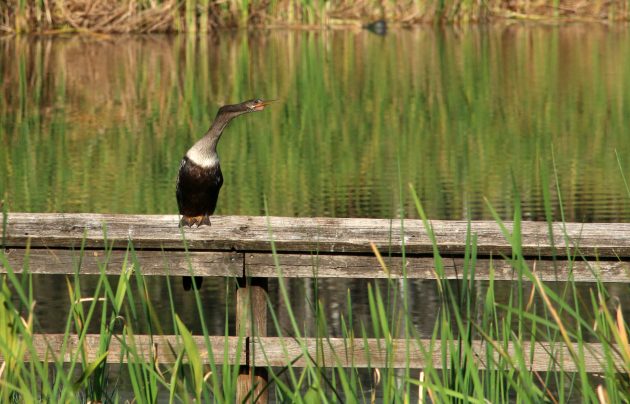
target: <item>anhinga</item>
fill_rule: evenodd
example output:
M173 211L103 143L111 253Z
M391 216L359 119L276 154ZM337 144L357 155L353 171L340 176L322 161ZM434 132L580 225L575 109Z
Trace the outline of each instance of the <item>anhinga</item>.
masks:
M255 99L236 104L223 106L219 109L216 117L207 133L189 149L181 161L176 186L176 194L179 210L181 215L180 226L210 225L209 216L213 214L215 210L220 189L223 183L223 178L219 163L219 158L217 152L217 144L223 131L230 121L240 115L251 112L262 111L271 101ZM192 287L192 277L183 277L183 288L189 291ZM203 277L193 277L198 290L201 286Z

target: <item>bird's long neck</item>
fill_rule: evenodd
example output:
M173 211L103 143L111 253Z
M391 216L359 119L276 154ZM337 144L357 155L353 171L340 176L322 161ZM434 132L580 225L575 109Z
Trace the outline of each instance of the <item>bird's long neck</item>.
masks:
M186 154L187 157L196 164L205 167L209 167L217 165L219 162L217 151L217 145L223 131L228 124L237 114L223 113L219 112L211 126L206 134L190 148Z

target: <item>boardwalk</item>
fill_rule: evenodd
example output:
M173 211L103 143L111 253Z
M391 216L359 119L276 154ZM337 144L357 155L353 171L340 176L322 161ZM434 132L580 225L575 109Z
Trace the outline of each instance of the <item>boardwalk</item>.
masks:
M400 277L405 263L407 278L435 279L432 242L422 222L418 220L355 219L218 216L213 218L211 227L179 230L177 217L172 215L29 214L15 213L10 215L4 242L10 262L18 269L22 265L26 246L30 245L30 270L34 273L75 273L72 265L80 248L88 250L81 267L81 273L99 273L96 263L104 259L104 251L110 251L108 271L112 274L119 272L129 243L133 244L145 275L165 275L168 267L171 275L189 274L189 263L196 274L204 276L230 276L275 277L279 275L271 252L272 242L284 277L311 277L316 266L319 277L358 278L388 277L375 259L372 244L380 251L389 270L389 276ZM596 277L605 282L630 282L630 224L549 224L540 222L523 222L521 228L522 254L536 269L542 280L565 280L570 270L575 281L594 281ZM493 266L495 279L514 279L512 266L502 259L512 257L512 248L496 221L480 221L468 223L461 221L431 221L438 249L445 259L446 275L449 279L461 276L457 270L462 268L468 233L474 236L478 255L476 279L487 279L489 268ZM506 228L511 231L512 223L505 223Z
M266 278L280 277L297 278L327 277L332 278L385 278L436 279L434 251L439 251L444 263L446 279L461 278L468 248L474 243L477 251L474 279L514 280L519 276L510 260L519 253L540 279L562 281L570 279L580 282L630 282L630 224L591 224L522 222L520 230L521 248L515 252L508 238L513 237L513 223L505 223L505 229L495 222L430 221L436 244L424 224L418 220L349 219L221 216L213 217L211 227L179 229L176 215L37 214L10 213L2 241L8 264L18 273L26 261L31 274L99 274L102 267L108 275L119 275L132 245L141 272L146 276L190 275L239 278L242 286L237 293L237 329L245 337L230 336L194 337L203 362L208 364L212 351L214 363L231 362L251 371L268 366L303 365L306 356L322 360L322 364L361 367L426 367L428 359L434 367L444 363L440 343L428 340L392 340L395 355L388 355L382 341L371 339L346 340L330 337L323 346L321 340L306 338L298 341L266 336ZM520 348L531 354L530 370L547 371L552 363L566 371L576 371L567 345L525 342ZM177 336L139 336L135 340L137 351L159 355L162 364L177 360L172 347L181 347ZM68 356L77 342L72 339L64 343L61 335L35 335L40 359L50 352ZM599 372L605 349L601 344L591 343L584 348L584 362L588 372ZM126 361L119 341L113 340L107 362ZM473 348L478 358L486 358L484 342L474 341ZM243 376L243 398L252 386L250 373ZM88 335L89 347L98 347L98 335ZM504 348L507 355L516 348L509 342ZM243 343L247 349L236 350Z

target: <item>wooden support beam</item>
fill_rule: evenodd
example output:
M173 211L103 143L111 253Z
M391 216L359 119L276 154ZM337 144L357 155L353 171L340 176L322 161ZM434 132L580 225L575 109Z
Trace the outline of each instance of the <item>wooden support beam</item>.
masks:
M111 340L106 361L110 363L126 362L136 359L145 362L155 361L162 364L174 363L183 347L180 337L173 335L154 336L142 335L134 335L132 340L121 335L117 335ZM41 361L52 362L59 361L68 363L73 361L82 362L81 350L85 351L87 362L93 362L98 356L100 335L88 334L81 343L77 335L71 335L66 339L63 334L34 334L32 344L35 349L34 355ZM227 363L244 365L246 362L245 349L237 349L239 344L245 344L244 340L237 337L209 336L210 347L206 346L204 336L192 336L199 350L202 363L210 364L210 355L212 351L214 363L222 364L226 358L224 354L227 338ZM26 351L24 361L32 361L33 352ZM236 357L236 351L242 352L240 356ZM0 356L0 361L6 360Z
M254 339L254 348L265 355L258 355L255 364L281 367L291 363L296 367L304 367L309 362L327 367L392 368L424 368L431 366L436 369L443 369L445 364L450 364L449 360L443 362L442 353L443 346L440 341L433 342L427 339L415 340L396 339L391 341L391 348L387 351L385 339L359 339L329 338L323 339L307 338L299 340L290 338L268 337ZM553 344L546 342L539 342L532 344L528 341L524 341L520 348L525 353L524 358L532 358L525 368L530 371L559 371L576 372L578 369L570 354L569 349L561 342ZM598 343L584 343L584 359L585 371L589 373L602 372L605 354L611 355L617 368L622 371L624 362L618 354ZM471 350L475 353L477 365L481 369L487 369L488 349L490 345L481 341L473 341ZM510 357L515 357L515 345L511 342L504 348L501 342L494 343ZM492 356L496 362L502 356L493 347ZM573 344L576 352L580 352L577 348L577 344Z
M287 278L346 278L350 279L367 278L403 278L403 257L399 256L383 257L387 272L381 266L375 256L365 255L313 254L278 254L275 258L272 254L258 253L245 253L245 268L248 276L273 278L281 276ZM630 262L617 260L603 261L586 261L579 259L571 262L564 260L555 261L547 259L540 260L528 259L525 264L543 281L567 281L570 275L575 282L593 282L598 279L604 282L630 283ZM494 280L518 280L518 274L510 262L502 259L478 258L474 262L475 280L488 280L492 271ZM408 255L405 258L405 274L408 279L437 279L434 258ZM445 279L462 279L465 267L472 265L461 258L442 257Z
M389 351L385 348L387 342L383 339L305 338L301 339L257 336L251 338L247 349L240 349L241 355L238 359L235 355L239 343L244 344L246 340L238 337L224 337L210 336L209 339L215 364L224 364L227 338L227 361L231 364L261 368L286 366L303 367L309 362L328 367L416 368L421 369L431 366L436 369L442 369L451 362L443 362L441 341L432 341L428 339L411 340L393 339ZM135 335L131 341L122 342L122 336L113 337L107 356L107 363L125 363L136 358L126 354L126 346L132 346L141 361L150 361L156 358L159 364L173 364L183 347L176 335L159 336ZM574 372L578 371L565 344L561 342L556 343L523 341L520 348L530 360L525 369L532 371L559 371ZM35 354L40 361L82 362L78 337L72 334L65 342L63 334L37 334L32 337ZM619 355L618 346L606 347L599 343L584 343L581 351L575 343L573 347L576 352L583 352L585 371L590 374L604 371L605 358L609 354L618 371L624 372L623 361ZM487 369L488 348L490 344L478 340L471 343L479 369ZM99 335L90 334L86 336L82 346L86 353L88 361L94 361L98 357ZM204 336L193 336L204 364L210 364L209 352ZM511 342L504 347L502 342L495 342L495 346L511 357L515 352L515 345ZM492 356L496 362L501 356L497 350L493 349ZM258 382L261 389L264 384L258 378L260 374L254 374L254 383ZM26 352L24 361L32 361L32 352ZM241 397L256 397L248 394L250 390L243 390ZM241 386L239 376L239 389L252 379L244 380ZM265 397L261 395L258 402Z
M259 253L139 250L134 252L135 261L127 251L117 250L110 251L108 257L103 250L78 251L66 249L29 249L14 248L4 251L10 265L14 272L21 272L25 261L31 274L74 274L80 263L80 274L98 275L103 265L107 275L120 275L124 263L129 266L137 261L143 274L149 276L180 276L189 275L189 265L196 276L219 277L240 277L244 268L248 276L274 278L281 276L287 278L345 278L349 279L372 278L403 278L403 261L400 255L383 258L389 273L385 273L375 256L350 254L299 254L285 253L274 256L270 253ZM526 264L544 281L567 281L569 277L578 282L593 282L598 279L604 282L630 283L630 262L617 260L574 261L541 259L527 259ZM502 259L476 258L475 263L475 280L488 280L492 269L494 280L514 280L519 277L510 262ZM437 279L433 257L407 255L405 259L407 279ZM445 279L462 279L466 263L463 258L443 257ZM8 270L0 265L0 274ZM276 258L279 264L280 271L275 267Z
M254 338L267 336L267 279L261 278L240 278L236 298L236 329L239 336L244 337L248 344L246 352L247 363L241 366L237 382L237 403L245 402L263 404L268 403L268 377L265 365L258 367L254 364L257 354L251 342Z
M141 250L135 251L114 250L108 251L98 250L42 249L20 249L14 248L4 251L9 263L15 272L21 272L26 262L30 273L54 275L55 274L73 274L80 268L79 274L92 275L99 275L102 267L106 275L120 275L124 265L128 266L139 264L143 274L149 276L182 276L190 274L189 267L199 276L222 276L233 277L242 275L243 261L243 254L234 252L198 252ZM0 272L6 272L5 267L0 267Z

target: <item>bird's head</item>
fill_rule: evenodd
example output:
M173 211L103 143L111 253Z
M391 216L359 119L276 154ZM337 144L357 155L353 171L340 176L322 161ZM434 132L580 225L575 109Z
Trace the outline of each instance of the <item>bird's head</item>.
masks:
M244 102L244 103L249 110L252 111L262 111L266 106L275 101L276 100L268 100L254 99Z
M266 106L275 101L275 100L252 99L238 104L230 105L225 105L219 109L219 113L228 113L235 114L239 115L244 113L262 111Z

